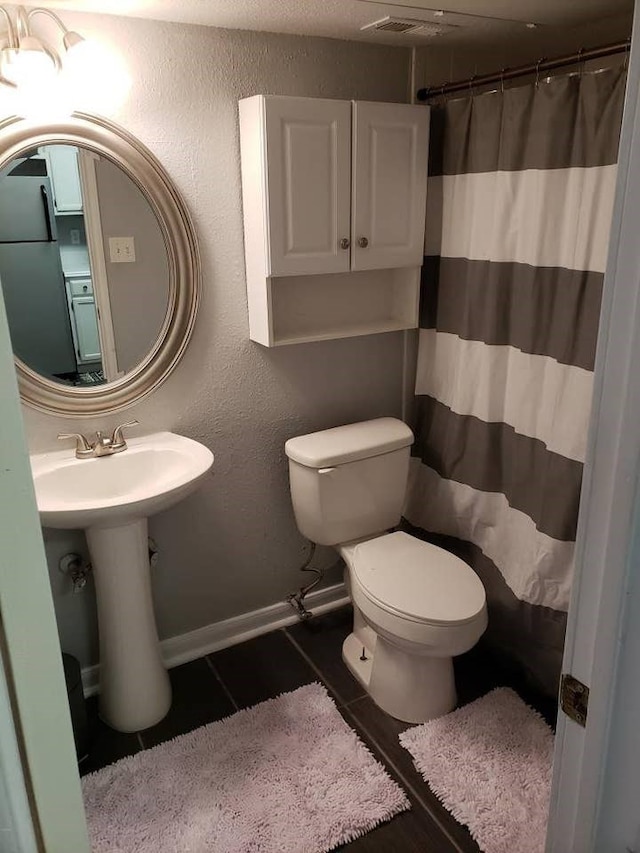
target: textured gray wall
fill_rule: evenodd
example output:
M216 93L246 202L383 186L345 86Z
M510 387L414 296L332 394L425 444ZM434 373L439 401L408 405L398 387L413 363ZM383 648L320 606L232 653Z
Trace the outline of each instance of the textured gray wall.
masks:
M390 334L266 350L249 341L245 291L237 107L238 98L263 93L404 102L408 97L410 50L332 40L220 30L113 17L64 13L66 25L118 47L128 62L135 83L122 113L112 116L140 139L160 158L180 189L195 220L203 261L203 297L194 337L178 370L151 398L125 412L93 422L50 417L25 408L25 423L32 452L57 447L56 434L69 429L87 431L137 417L143 431L172 430L203 441L215 453L214 474L195 495L150 522L162 555L153 582L160 636L165 638L282 600L301 581L297 570L307 547L295 526L289 498L284 441L290 436L355 420L401 413L403 333ZM63 648L76 654L84 664L97 660L93 591L73 596L56 567L61 554L84 548L83 535L62 531L44 531ZM336 558L330 549L320 549L320 560L329 566Z

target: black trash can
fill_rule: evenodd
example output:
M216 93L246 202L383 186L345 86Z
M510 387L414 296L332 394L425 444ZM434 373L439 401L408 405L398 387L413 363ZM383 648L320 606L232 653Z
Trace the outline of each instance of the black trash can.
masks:
M88 756L89 738L88 725L86 709L82 686L80 665L77 659L66 653L62 654L65 679L70 711L77 757L78 763Z

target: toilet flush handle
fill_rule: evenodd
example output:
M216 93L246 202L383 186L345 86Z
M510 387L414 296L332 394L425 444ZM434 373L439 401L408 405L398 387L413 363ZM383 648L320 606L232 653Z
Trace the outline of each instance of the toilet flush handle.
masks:
M321 475L327 475L335 471L335 467L325 467L327 468L322 468L318 469L318 474Z

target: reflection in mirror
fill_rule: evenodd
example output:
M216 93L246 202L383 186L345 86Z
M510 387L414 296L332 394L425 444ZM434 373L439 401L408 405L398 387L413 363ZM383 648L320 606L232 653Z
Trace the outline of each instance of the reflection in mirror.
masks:
M43 377L65 385L84 387L109 383L127 374L143 360L155 344L166 317L170 293L169 264L162 232L154 213L142 192L123 170L108 159L80 146L51 144L29 150L0 170L0 274L15 356Z

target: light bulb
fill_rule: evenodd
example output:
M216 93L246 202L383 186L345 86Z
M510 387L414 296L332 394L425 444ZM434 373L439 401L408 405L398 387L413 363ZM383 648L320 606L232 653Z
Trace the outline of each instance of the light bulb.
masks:
M0 119L5 117L17 115L19 114L18 103L18 95L17 88L0 84Z
M71 92L76 110L87 112L100 113L107 116L116 114L127 96L131 85L131 78L121 57L101 43L83 39L75 33L68 33L65 37L66 54L63 63L62 77L66 86Z
M36 86L31 85L19 87L15 100L15 108L14 112L22 117L33 121L46 122L61 120L70 116L74 108L72 95L59 74L55 77Z
M45 84L56 75L56 67L52 58L43 48L38 39L29 36L22 39L18 49L6 48L2 51L2 76L14 83L19 87L26 86L34 86Z
M13 114L35 121L48 121L66 117L72 112L71 103L52 57L42 49L40 41L32 37L26 37L21 40L20 49L6 48L1 53L0 72L2 76L14 83L15 87L2 86L2 96L0 100L0 107L2 114L9 115Z

